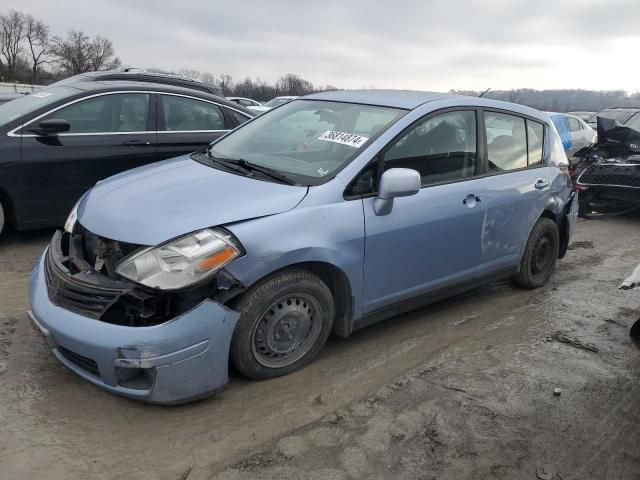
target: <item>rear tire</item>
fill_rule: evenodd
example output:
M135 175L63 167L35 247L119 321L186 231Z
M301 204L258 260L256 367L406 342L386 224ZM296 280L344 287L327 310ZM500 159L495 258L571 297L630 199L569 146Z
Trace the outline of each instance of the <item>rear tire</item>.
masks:
M305 366L317 355L324 345L331 331L335 314L333 297L327 285L315 274L302 270L288 270L268 277L249 289L234 306L241 314L235 329L231 344L231 360L235 367L245 376L254 379L267 379L289 374Z
M1 201L0 204L0 235L2 234L5 224L5 215L3 207Z
M554 269L559 252L560 238L559 231L556 223L550 219L543 217L537 221L531 232L521 261L519 273L513 279L519 286L531 289L540 287L546 284Z

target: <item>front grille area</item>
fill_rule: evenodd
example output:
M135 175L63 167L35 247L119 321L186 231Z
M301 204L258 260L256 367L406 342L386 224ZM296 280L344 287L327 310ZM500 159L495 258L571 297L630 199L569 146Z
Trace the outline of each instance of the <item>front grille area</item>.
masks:
M579 179L579 184L590 185L605 185L620 186L640 188L640 165L595 165L586 169Z
M80 355L72 351L60 346L56 347L60 353L68 360L85 371L97 377L100 377L100 375L97 363L92 359Z
M45 273L49 297L53 303L61 307L85 316L98 319L108 308L114 304L125 291L101 289L96 288L89 284L84 284L72 281L71 276L63 272L58 270L50 252L45 262Z
M59 231L54 235L45 258L44 270L48 294L51 302L60 307L87 317L113 324L140 327L160 324L172 319L190 309L207 298L215 298L218 288L218 279L203 285L199 285L187 290L178 292L169 292L148 288L120 278L114 272L116 261L111 258L102 259L116 253L116 257L121 258L134 251L138 246L123 244L95 236L82 228L72 234ZM226 282L224 291L229 292L234 285L232 277L221 275ZM97 257L104 261L96 261Z

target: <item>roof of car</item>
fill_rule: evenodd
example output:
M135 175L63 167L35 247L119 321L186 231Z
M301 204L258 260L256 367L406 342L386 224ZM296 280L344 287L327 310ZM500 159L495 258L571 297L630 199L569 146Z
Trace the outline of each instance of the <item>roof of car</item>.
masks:
M158 73L135 70L113 70L84 72L55 83L66 84L87 81L101 81L105 80L112 81L125 80L123 81L134 80L156 83L166 84L170 84L189 87L199 90L218 95L222 95L222 90L219 85L212 84L192 79L181 75L166 73Z
M404 90L342 90L324 92L308 95L303 99L311 99L357 103L412 110L426 103L439 100L456 100L461 104L472 106L484 106L488 108L504 109L539 118L544 118L544 114L538 110L522 105L485 98L435 92Z
M120 80L110 80L106 81L96 81L76 82L63 87L77 89L82 91L93 92L105 92L123 90L150 91L158 91L162 92L173 93L210 100L255 117L255 112L236 103L230 101L223 97L218 96L202 91L173 85L156 83Z

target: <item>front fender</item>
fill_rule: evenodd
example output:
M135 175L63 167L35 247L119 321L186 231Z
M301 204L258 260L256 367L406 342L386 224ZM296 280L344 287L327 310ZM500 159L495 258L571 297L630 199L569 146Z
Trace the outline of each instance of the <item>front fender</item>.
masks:
M224 226L235 235L242 244L246 252L244 256L229 264L226 268L234 277L248 287L272 273L285 267L307 262L318 262L330 264L343 272L347 279L354 298L354 319L361 317L364 249L364 220L362 202L360 199L351 201L344 200L334 203L297 208L284 213L241 222Z

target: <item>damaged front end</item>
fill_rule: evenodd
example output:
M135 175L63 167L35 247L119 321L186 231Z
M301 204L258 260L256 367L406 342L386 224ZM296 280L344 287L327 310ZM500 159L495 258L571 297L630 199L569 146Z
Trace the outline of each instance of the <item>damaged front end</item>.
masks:
M239 314L224 305L234 296L243 291L244 287L222 268L206 282L179 291L166 291L150 288L124 279L115 274L115 268L123 259L146 247L115 241L97 236L77 224L72 232L56 232L48 248L35 265L30 278L30 318L34 326L42 333L57 359L83 378L114 393L152 403L169 404L182 403L213 394L225 388L228 382L228 361L230 344Z
M576 187L580 192L580 214L586 217L607 214L623 214L640 207L640 132L620 125L614 120L598 117L598 142L577 152L572 160L573 176Z
M244 286L223 269L210 281L192 288L176 292L154 289L137 284L120 277L115 273L117 264L125 257L145 247L100 237L77 225L72 233L59 231L55 233L45 259L45 271L49 297L54 304L87 317L118 325L141 327L161 324L189 310L205 299L210 298L223 304L244 290Z

